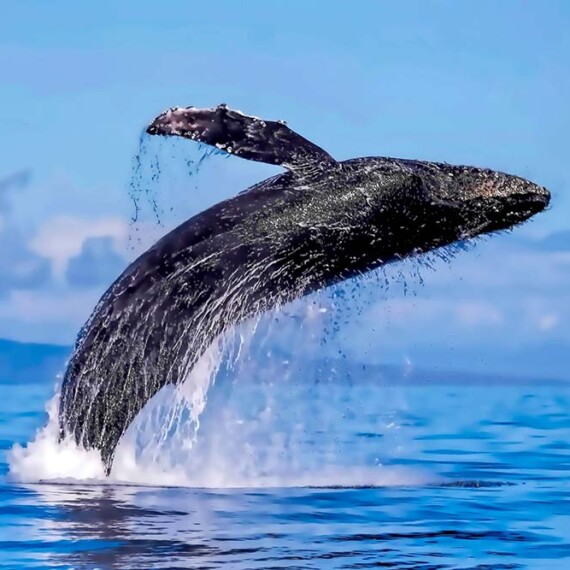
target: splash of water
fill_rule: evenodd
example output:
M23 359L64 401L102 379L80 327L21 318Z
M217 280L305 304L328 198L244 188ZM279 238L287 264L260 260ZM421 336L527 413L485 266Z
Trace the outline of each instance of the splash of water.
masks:
M183 141L173 138L152 137L142 131L139 141L139 147L132 160L130 180L127 188L133 207L130 223L130 230L128 239L131 250L139 252L145 249L167 231L186 219L191 212L189 197L193 191L195 197L199 195L201 175L204 169L208 170L212 158L231 156L213 147L206 146L199 143L188 145Z
M47 424L37 432L35 438L26 446L15 445L8 454L9 476L20 482L34 482L48 480L71 482L80 480L85 481L98 481L104 478L104 468L99 453L95 450L86 450L78 446L71 440L58 441L58 421L59 389L45 406L48 416Z
M365 388L350 384L340 364L343 355L335 336L355 319L354 308L360 311L378 297L378 285L400 284L401 276L379 271L301 300L246 323L214 341L178 387L168 386L156 394L126 432L117 449L110 478L104 478L104 470L98 451L82 449L69 439L58 443L58 392L48 404L48 423L26 447L15 446L10 455L10 475L19 481L57 480L207 487L352 486L426 483L425 475L387 466L392 450L402 448L396 406L386 391L382 409L366 408L367 396ZM157 197L163 195L163 171L169 171L168 188L178 190L170 168L165 167L164 149L173 154L173 144L165 143L153 154L148 140L142 136L139 154L135 158L130 192L134 205L133 232L142 230L143 206L149 207L161 234L173 210L185 216L183 208L162 208ZM195 176L212 152L201 152L197 157L183 161Z
M387 389L382 407L367 396L368 383L348 379L339 367L338 358L325 361L322 341L344 305L335 305L335 295L322 293L281 310L248 322L212 344L179 388L167 387L154 397L131 426L118 447L110 477L106 479L98 452L80 449L71 441L57 442L57 395L49 402L49 422L26 447L15 446L10 455L10 475L20 481L54 481L225 488L312 486L372 486L425 484L433 480L424 474L389 465L391 453L403 445L395 405L401 405Z

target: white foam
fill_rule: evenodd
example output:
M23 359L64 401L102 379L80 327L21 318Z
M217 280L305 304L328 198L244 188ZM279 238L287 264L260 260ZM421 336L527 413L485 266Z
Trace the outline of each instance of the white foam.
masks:
M394 407L402 406L384 391L381 401L368 395L361 387L338 384L317 388L310 382L296 377L290 362L272 358L260 366L251 352L251 346L259 346L260 336L266 341L272 331L253 322L240 328L233 337L216 341L205 353L179 388L167 387L157 394L134 421L118 446L110 476L106 478L98 451L81 449L72 440L58 441L58 392L47 404L48 422L26 446L15 445L9 455L9 476L15 480L25 482L47 481L208 488L239 488L421 485L434 480L426 474L382 464L383 460L370 461L373 454L391 447L400 449L402 442ZM333 309L302 304L301 328L297 319L292 319L289 334L282 319L275 327L280 335L298 346L290 346L292 355L318 349L318 339L322 338L326 319ZM233 361L230 378L215 387L218 399L206 406L214 391L212 387L222 364L229 358ZM368 440L356 437L358 430L355 421L364 421L365 429L383 436ZM352 406L361 417L345 419L345 411Z
M9 476L15 480L22 482L34 482L47 480L98 481L104 479L104 469L99 452L95 450L86 450L78 446L72 441L68 439L58 443L58 414L59 392L45 405L48 416L48 423L37 432L35 438L25 446L15 445L8 455L9 471Z
M423 473L391 466L354 466L326 464L327 449L317 450L322 457L322 462L305 465L306 454L282 433L272 434L259 444L264 445L263 454L256 449L255 434L249 442L248 437L254 429L234 430L232 435L232 422L219 426L219 432L209 439L206 449L194 449L197 434L174 437L175 441L163 447L155 443L141 451L137 446L135 437L124 439L118 448L111 475L106 479L98 451L81 449L72 441L57 442L57 395L48 403L49 421L26 447L14 446L9 457L10 477L21 482L51 482L105 484L131 484L149 486L174 486L198 488L240 488L388 486L399 485L410 486L430 483L434 478ZM258 420L255 427L258 431L264 429L262 420ZM178 456L173 451L178 445ZM267 415L271 410L262 410Z

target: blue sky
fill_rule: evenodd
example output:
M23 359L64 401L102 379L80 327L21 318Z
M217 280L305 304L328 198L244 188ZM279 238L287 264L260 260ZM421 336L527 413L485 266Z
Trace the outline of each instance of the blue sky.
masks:
M5 3L0 24L1 146L0 165L0 337L69 344L96 300L133 254L127 246L131 208L126 187L142 126L165 107L177 105L211 106L222 102L259 116L280 119L342 159L360 155L404 156L486 166L524 176L550 187L554 197L552 209L512 235L493 240L430 273L412 296L384 293L346 330L345 349L361 358L410 359L432 365L542 371L540 357L562 374L561 355L570 344L570 174L568 169L570 77L570 4L564 0L544 2L497 1L305 2L220 2L210 5L178 1L162 2L138 1L85 3L32 1ZM190 182L180 178L169 196L183 218L269 174L273 169L233 159L212 164L197 191Z

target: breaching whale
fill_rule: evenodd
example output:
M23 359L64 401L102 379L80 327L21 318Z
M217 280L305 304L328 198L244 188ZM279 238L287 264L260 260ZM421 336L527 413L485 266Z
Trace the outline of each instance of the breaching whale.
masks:
M549 205L550 195L546 189L519 177L481 168L413 160L377 157L336 161L325 151L293 131L283 122L258 119L220 105L214 109L172 108L159 116L146 128L149 135L180 136L211 145L242 158L283 166L285 172L259 183L189 219L162 238L132 263L104 294L80 333L63 379L59 412L60 438L73 438L78 445L99 450L108 474L119 440L140 410L164 385L180 383L215 338L234 324L279 305L405 257L421 254L457 242L520 224Z

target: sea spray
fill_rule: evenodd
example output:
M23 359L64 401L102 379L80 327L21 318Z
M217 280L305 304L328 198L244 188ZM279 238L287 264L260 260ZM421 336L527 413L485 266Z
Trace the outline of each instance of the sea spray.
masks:
M111 478L118 481L125 481L148 484L189 484L184 468L191 459L191 452L197 438L200 425L200 417L206 405L208 390L214 381L222 360L221 339L217 339L208 349L192 369L186 379L178 386L166 386L152 399L131 425L121 440L116 452Z
M86 450L76 445L74 441L68 439L58 442L59 425L58 420L59 390L55 394L48 402L46 408L48 415L48 420L46 425L37 431L34 439L25 446L15 445L8 454L9 472L9 477L19 482L35 482L48 480L65 482L86 481L101 481L104 477L104 468L98 450Z
M347 374L334 348L334 339L322 340L334 329L329 323L339 319L345 305L337 305L332 291L320 293L244 323L215 342L206 352L180 387L166 387L153 398L129 428L117 450L111 476L105 480L103 467L97 452L80 449L71 441L57 442L57 395L49 404L49 422L26 447L15 447L10 456L10 475L20 481L52 480L70 482L124 483L202 487L345 486L415 484L425 481L425 475L390 465L390 459L401 444L400 427L394 394L386 389L386 399L379 403L368 398L370 386L376 387L383 379Z
M214 149L200 145L182 145L175 139L165 139L147 136L143 131L140 136L138 149L132 159L130 179L127 185L128 194L132 204L132 210L130 215L129 248L139 255L167 231L173 228L198 210L193 211L190 205L200 203L199 188L199 175L201 170L207 163L209 158L220 152Z
M212 195L220 197L223 187L205 196L199 189L204 187L202 173L206 171L206 179L212 176L212 167L219 171L223 162L231 156L215 148L200 144L189 145L184 141L173 138L150 137L142 131L139 141L139 147L132 160L130 179L127 186L128 195L132 203L129 239L131 249L140 252L145 249L163 234L202 209L202 206L213 202Z
M384 484L395 479L393 469L384 466L395 446L393 434L399 431L398 419L388 394L380 409L367 401L365 384L358 385L359 378L349 377L342 366L344 351L338 341L340 332L354 326L355 318L377 298L380 288L401 278L382 270L323 291L243 323L214 342L178 387L168 386L159 392L133 422L117 449L112 472L106 482L129 482L154 485L185 485L207 487ZM142 136L140 150L134 162L130 191L135 211L132 221L141 248L141 235L156 237L188 215L193 196L188 192L187 173L182 184L165 164L165 155L175 159L174 143L161 141L158 149ZM97 452L80 449L71 441L57 442L57 394L50 406L49 422L26 448L14 448L11 455L11 476L21 480L69 479L102 481L104 470ZM202 154L196 158L181 162L198 174L212 153ZM165 187L170 193L165 204Z
M423 480L422 474L408 472L400 467L387 467L391 454L402 444L390 391L381 406L367 400L368 390L383 379L348 378L337 357L327 358L322 340L329 321L335 321L334 297L321 292L308 302L301 301L244 323L217 341L180 389L167 388L154 398L135 422L118 449L112 475L115 480L160 485L173 484L197 487L236 487L385 485Z

